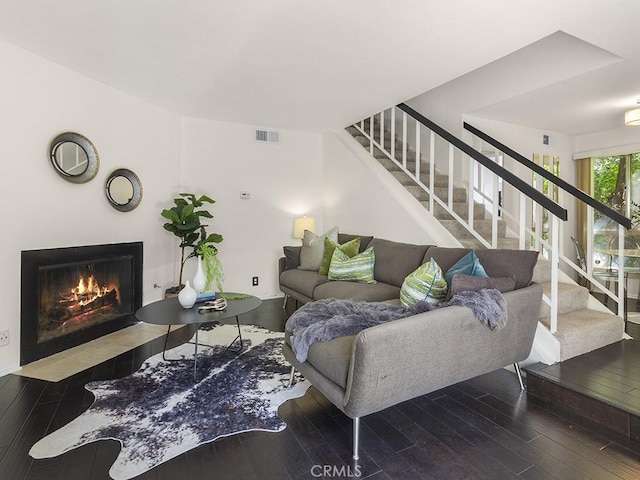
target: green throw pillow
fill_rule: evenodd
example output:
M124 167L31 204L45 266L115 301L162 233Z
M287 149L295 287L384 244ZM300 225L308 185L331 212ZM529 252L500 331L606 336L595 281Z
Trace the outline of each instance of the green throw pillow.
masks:
M351 258L358 254L360 247L361 240L360 237L355 238L341 245L327 237L324 242L324 253L322 262L319 269L319 274L326 275L328 274L333 254L335 249L338 248L350 258Z
M440 267L432 257L430 261L422 265L417 269L406 277L401 287L400 298L401 304L405 306L411 306L419 301L424 300L433 303L438 303L444 300L447 294L448 286Z
M369 247L363 252L351 258L339 248L335 249L329 266L328 277L331 280L337 280L352 281L360 283L372 284L376 282L374 278L374 274L375 256L373 247Z

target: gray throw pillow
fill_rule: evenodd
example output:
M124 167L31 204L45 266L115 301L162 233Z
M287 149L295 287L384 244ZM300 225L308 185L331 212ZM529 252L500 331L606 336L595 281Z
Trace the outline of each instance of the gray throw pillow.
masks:
M515 290L515 279L512 277L479 277L462 274L454 274L451 283L447 297L447 301L455 294L465 291L476 291L487 288L492 289L496 289L503 293Z
M331 229L320 236L315 235L314 233L308 230L304 230L304 235L302 241L302 246L300 254L300 264L298 268L302 270L307 270L318 271L322 262L324 251L324 241L326 237L337 243L338 235L338 227L336 226Z

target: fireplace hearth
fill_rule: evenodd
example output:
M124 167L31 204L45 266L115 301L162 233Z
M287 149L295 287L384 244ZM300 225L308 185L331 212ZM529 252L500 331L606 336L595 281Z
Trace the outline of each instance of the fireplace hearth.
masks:
M142 259L143 248L141 242L22 251L21 307L21 365L25 364L81 344L135 323L133 314L142 304Z

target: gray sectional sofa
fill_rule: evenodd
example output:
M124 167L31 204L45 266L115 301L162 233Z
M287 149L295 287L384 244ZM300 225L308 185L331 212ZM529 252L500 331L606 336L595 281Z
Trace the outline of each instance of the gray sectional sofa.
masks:
M306 361L299 363L291 346L290 333L286 336L283 352L294 368L299 371L328 399L353 420L353 455L358 458L359 418L407 400L509 365L515 365L519 376L518 364L529 356L535 334L542 298L542 287L531 281L538 254L533 251L505 250L476 250L477 256L489 277L513 277L514 290L503 293L508 319L505 327L494 331L476 319L470 309L462 306L448 306L368 328L355 335L339 337L329 341L315 343L310 346ZM360 284L342 281L332 281L316 272L297 269L300 247L285 247L285 257L280 259L280 288L289 297L303 303L326 298L356 299L376 302L388 301L397 303L404 278L425 262L433 258L445 272L470 250L462 248L447 248L430 245L414 245L361 236L361 250L373 245L375 253L375 284ZM341 244L357 236L341 234L337 240Z

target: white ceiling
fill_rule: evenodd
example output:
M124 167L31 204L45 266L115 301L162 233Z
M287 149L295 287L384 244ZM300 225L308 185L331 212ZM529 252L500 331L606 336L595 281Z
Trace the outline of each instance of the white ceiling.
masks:
M182 115L281 128L319 132L340 128L383 108L411 98L471 72L470 76L450 84L460 86L459 98L469 98L469 104L458 102L465 112L549 130L576 134L619 127L624 109L633 107L640 94L640 29L635 25L640 17L640 2L634 0L429 0L234 0L0 0L0 38L115 88ZM501 85L500 94L467 81L477 74L489 85Z

